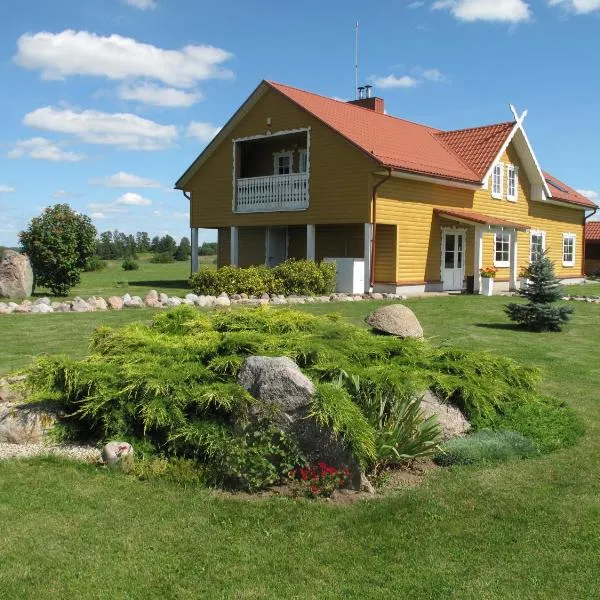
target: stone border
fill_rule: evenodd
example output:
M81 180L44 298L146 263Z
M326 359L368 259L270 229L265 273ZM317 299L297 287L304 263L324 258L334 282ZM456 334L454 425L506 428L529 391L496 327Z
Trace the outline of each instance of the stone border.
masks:
M575 301L582 302L593 303L600 304L600 295L581 296L577 295L572 296L566 296L561 299L564 301Z
M99 296L93 296L85 300L78 296L71 301L53 302L47 297L37 299L33 302L29 300L25 300L20 304L13 302L0 302L0 314L24 313L29 314L43 314L59 312L70 312L79 313L112 310L122 310L126 308L155 308L159 309L176 307L183 304L191 306L204 307L228 307L234 305L258 306L265 305L286 305L340 302L348 302L368 300L406 300L407 296L390 293L376 293L351 295L342 293L319 296L307 296L293 295L289 296L270 294L263 294L259 296L249 296L245 294L228 295L224 292L218 296L188 294L183 298L151 290L143 300L140 296L132 296L128 294L121 296L112 296L106 299Z

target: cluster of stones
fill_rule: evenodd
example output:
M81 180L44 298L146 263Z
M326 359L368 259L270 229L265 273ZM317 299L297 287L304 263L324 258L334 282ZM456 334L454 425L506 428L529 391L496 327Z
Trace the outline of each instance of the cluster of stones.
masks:
M566 296L561 299L567 301L578 301L583 302L600 304L600 295L592 295L588 296Z
M112 310L121 310L125 308L172 308L183 304L205 308L216 307L228 307L232 305L240 305L257 306L269 304L274 305L285 305L335 302L346 302L368 300L405 300L405 296L388 293L377 293L358 295L351 295L340 293L321 296L291 296L262 294L258 296L243 294L228 295L224 292L218 296L188 294L182 298L151 290L144 298L127 294L123 296L112 296L106 299L98 296L92 296L86 300L80 297L70 301L57 302L45 297L33 301L25 300L20 303L12 302L0 302L0 314L22 313L85 312Z

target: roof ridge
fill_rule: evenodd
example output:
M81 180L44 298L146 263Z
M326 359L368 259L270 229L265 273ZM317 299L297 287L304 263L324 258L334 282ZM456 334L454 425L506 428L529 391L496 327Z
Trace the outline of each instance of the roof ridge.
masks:
M285 84L269 80L263 80L268 84L272 86L284 87L307 94L335 102L341 103L341 104L365 111L367 111L372 114L400 121L421 127L436 133L441 133L442 130L425 124L386 113L378 113L371 109L355 104L350 101L341 100L328 96Z
M514 126L516 123L516 121L508 121L506 122L494 123L486 125L477 126L459 129L453 130L442 130L438 131L436 135L440 135L454 133L458 133L478 130L505 125L509 125Z

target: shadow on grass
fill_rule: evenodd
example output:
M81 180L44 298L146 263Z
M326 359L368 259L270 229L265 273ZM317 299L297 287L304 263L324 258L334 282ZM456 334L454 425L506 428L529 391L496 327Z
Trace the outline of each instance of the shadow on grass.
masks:
M135 287L146 287L155 288L158 290L167 288L171 289L176 288L189 288L188 280L147 280L145 281L132 281L128 282L128 286Z
M475 323L474 325L477 327L483 328L503 330L512 331L523 331L523 327L521 325L513 323Z

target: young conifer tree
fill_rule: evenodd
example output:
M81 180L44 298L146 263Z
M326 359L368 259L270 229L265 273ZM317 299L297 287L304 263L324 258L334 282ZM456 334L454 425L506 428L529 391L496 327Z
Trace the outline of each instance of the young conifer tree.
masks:
M560 331L563 324L569 321L574 309L570 306L554 304L563 296L563 288L555 275L553 263L544 252L538 259L530 264L527 270L527 281L517 293L530 301L526 304L510 303L505 307L505 311L511 320L519 323L529 330L534 331Z

